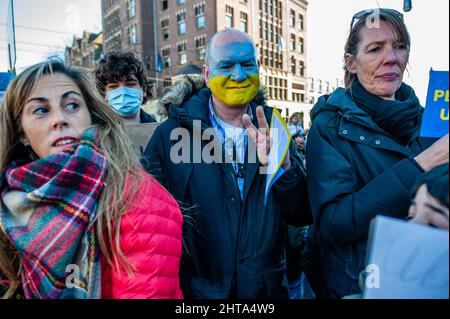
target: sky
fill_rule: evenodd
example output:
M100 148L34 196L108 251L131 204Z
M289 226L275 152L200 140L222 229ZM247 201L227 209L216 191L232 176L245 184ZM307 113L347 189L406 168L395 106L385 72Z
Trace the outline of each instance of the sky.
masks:
M84 30L95 32L101 31L101 0L14 0L15 21L16 27L17 57L16 68L18 72L22 71L25 67L44 60L55 52L63 52L66 45L71 44L74 34L80 36ZM8 70L6 21L9 0L0 0L0 72Z
M16 68L19 72L29 65L39 62L56 51L63 51L66 44L70 44L74 33L79 37L84 29L95 33L101 30L101 0L15 0L15 9L17 52L17 61ZM335 82L335 78L343 78L343 50L351 19L354 13L366 8L387 7L402 11L403 0L309 0L307 23L307 47L309 76ZM412 46L409 66L404 79L406 83L412 85L421 101L425 102L430 68L437 70L449 70L449 0L412 0L413 10L405 14L405 21L411 34ZM6 71L8 67L7 59L6 20L8 0L0 0L0 71Z

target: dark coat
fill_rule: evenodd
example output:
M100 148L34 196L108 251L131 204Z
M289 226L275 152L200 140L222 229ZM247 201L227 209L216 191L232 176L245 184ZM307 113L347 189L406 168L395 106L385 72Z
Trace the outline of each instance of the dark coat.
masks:
M189 130L190 140L194 134L202 134L193 127L193 120L201 121L201 131L211 127L208 104L212 92L207 88L202 88L198 91L189 84L187 89L182 91L185 97L180 98L179 93L174 98L182 101L181 105L169 105L169 118L158 127L145 152L145 156L149 159L149 170L172 194L185 207L184 248L181 270L181 284L185 298L207 298L220 299L229 297L246 298L288 298L288 287L285 270L283 216L287 222L301 226L312 222L307 197L305 171L303 165L293 151L291 158L293 167L278 180L268 198L267 206L264 206L265 183L266 175L259 175L259 163L251 164L246 163L244 169L245 182L244 189L244 199L241 201L232 164L204 163L202 158L201 163L173 163L170 157L172 146L179 142L169 139L173 130L181 127ZM254 112L263 99L256 99L250 104ZM266 115L270 120L271 109L265 107ZM192 155L193 144L192 139L189 146ZM210 141L202 141L202 148ZM255 145L249 141L249 148Z
M316 266L321 272L327 291L316 292L317 295L337 298L361 292L358 283L359 274L365 266L366 246L370 221L378 214L400 218L406 218L410 202L410 192L416 180L424 172L413 158L428 147L432 141L415 137L409 146L403 146L393 137L375 124L369 115L360 109L343 89L338 89L330 96L323 96L311 111L313 122L308 138L307 159L309 196L314 219L314 225L312 237L313 247L320 248L320 265ZM421 127L417 127L417 136Z
M140 117L140 123L155 123L157 122L155 118L151 115L147 113L142 109L141 108Z

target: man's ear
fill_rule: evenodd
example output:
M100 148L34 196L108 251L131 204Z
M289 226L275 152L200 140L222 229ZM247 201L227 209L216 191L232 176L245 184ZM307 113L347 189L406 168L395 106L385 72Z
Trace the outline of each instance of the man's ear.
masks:
M356 74L357 72L355 64L353 55L346 53L344 58L345 60L345 64L347 71L353 74Z
M142 89L143 95L143 101L146 101L147 97L147 93L148 89L143 89L145 88Z
M207 66L205 65L203 65L202 72L203 76L205 80L206 85L209 89L209 70Z

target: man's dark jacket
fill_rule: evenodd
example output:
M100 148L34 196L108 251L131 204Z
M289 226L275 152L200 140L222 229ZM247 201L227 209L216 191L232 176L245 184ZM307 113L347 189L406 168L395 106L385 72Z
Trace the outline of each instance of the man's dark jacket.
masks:
M147 113L142 109L141 108L140 117L140 123L155 123L157 122L155 118L151 115Z
M318 296L325 298L341 298L345 296L360 293L358 282L360 272L365 268L366 247L370 221L377 215L403 218L407 216L410 194L416 179L424 172L413 158L432 144L433 140L418 138L420 125L418 125L415 137L408 146L404 146L388 133L375 124L371 117L357 106L344 89L338 89L330 96L321 97L311 113L313 123L308 137L307 158L309 198L314 219L314 226L311 230L310 239L312 245L308 244L305 259L316 260L317 251L311 251L312 247L320 250L320 261L319 265L305 266L316 274L321 272L321 279L317 275L312 286L327 286L321 291L315 291Z
M293 151L291 154L292 168L276 183L269 196L266 207L264 201L266 176L259 173L260 163L245 164L244 170L245 182L243 203L236 183L234 170L231 164L205 163L173 163L170 157L171 149L179 140L172 141L170 137L174 129L185 128L189 131L190 141L188 148L192 154L193 148L192 136L201 133L193 127L193 120L201 120L201 131L211 127L208 104L212 93L201 81L197 86L190 79L166 93L163 99L168 104L172 103L168 109L169 118L159 126L144 154L149 160L149 170L172 194L184 206L184 250L180 274L182 289L186 298L220 299L229 297L240 298L288 298L288 287L285 271L283 216L288 223L301 226L310 223L311 219L306 189L305 172L303 165ZM254 115L258 105L265 105L263 96L259 95L251 104ZM265 107L266 117L270 120L271 109ZM202 141L202 148L211 141L209 141ZM249 147L254 147L253 143L249 140ZM253 122L257 127L256 116Z

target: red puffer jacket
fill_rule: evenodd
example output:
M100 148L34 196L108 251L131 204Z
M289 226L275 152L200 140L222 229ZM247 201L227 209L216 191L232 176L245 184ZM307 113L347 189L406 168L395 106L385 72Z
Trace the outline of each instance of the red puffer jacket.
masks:
M129 212L121 218L120 233L120 246L127 259L135 268L135 273L129 277L124 269L119 272L116 267L112 267L102 258L102 298L111 299L179 299L183 298L179 283L179 272L182 249L182 228L183 218L178 204L164 188L150 176L143 172L146 175L136 195L136 199ZM129 187L129 180L125 188L126 192Z

